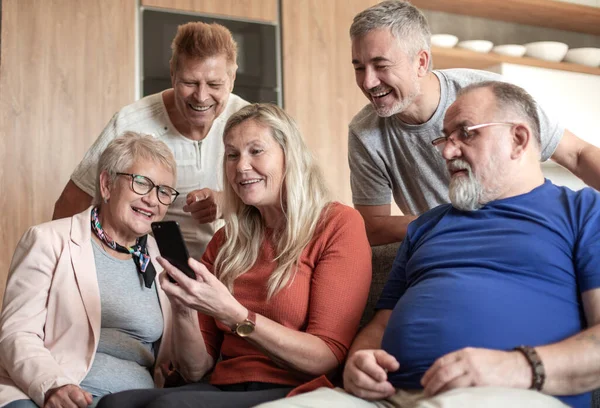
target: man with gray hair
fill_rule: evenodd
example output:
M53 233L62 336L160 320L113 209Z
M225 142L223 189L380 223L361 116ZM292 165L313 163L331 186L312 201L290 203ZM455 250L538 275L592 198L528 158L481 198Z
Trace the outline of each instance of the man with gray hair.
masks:
M469 84L490 80L503 80L499 75L483 71L464 69L432 70L432 60L430 48L430 31L426 19L416 7L405 1L391 0L382 2L361 12L355 17L350 30L352 45L352 61L355 71L356 83L370 102L354 117L349 126L349 161L353 202L364 218L370 242L374 245L401 241L405 235L408 224L420 214L448 201L448 178L442 158L431 146L430 142L439 136L445 111L455 99L458 91ZM553 159L579 177L590 186L600 189L600 149L585 142L549 118L543 111L539 110L541 134L541 160ZM404 215L391 216L391 201L392 197Z
M522 88L503 82L483 82L463 88L445 115L442 136L432 142L440 150L449 175L451 204L441 205L425 213L409 226L378 304L375 316L353 342L344 371L344 390L323 388L303 395L265 405L260 408L289 407L400 407L404 408L513 407L590 407L592 390L600 387L600 194L589 187L575 192L544 179L539 161L541 151L537 111L534 100Z
M55 205L53 219L71 216L82 211L89 206L93 194L98 159L108 144L119 135L127 131L132 131L151 135L165 142L173 152L177 163L177 188L183 195L169 207L166 220L178 221L192 258L199 259L215 232L222 226L221 215L221 202L220 170L224 147L222 140L223 129L228 118L249 103L232 93L237 69L237 46L230 31L225 27L215 23L191 22L179 26L171 46L172 52L170 63L172 88L145 97L120 109L112 118L76 168Z

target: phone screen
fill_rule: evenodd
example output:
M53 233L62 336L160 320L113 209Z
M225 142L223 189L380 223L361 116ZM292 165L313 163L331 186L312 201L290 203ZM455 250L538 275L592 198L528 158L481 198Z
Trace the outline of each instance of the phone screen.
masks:
M187 275L187 276L195 280L195 272L189 267L188 262L189 254L178 224L176 221L162 221L160 222L153 222L151 226L155 239L156 239L161 256ZM169 276L170 281L174 280Z

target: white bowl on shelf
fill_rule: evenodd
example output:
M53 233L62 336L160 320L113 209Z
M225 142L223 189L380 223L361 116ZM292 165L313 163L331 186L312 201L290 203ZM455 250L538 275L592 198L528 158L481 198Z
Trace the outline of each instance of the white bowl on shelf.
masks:
M457 47L481 53L488 53L492 49L493 45L492 41L482 40L465 40L467 41L462 41L457 44Z
M525 54L526 50L525 46L516 44L506 44L502 45L498 45L493 47L492 51L497 54L509 56L514 57L521 57Z
M600 48L584 47L586 48L576 48L568 50L565 56L564 60L568 62L589 66L594 67L600 66Z
M450 34L435 34L431 36L431 45L444 48L452 48L456 45L458 41L458 37Z
M557 62L561 61L564 57L568 49L568 45L564 43L552 41L541 41L539 42L534 42L526 44L525 43L526 51L525 55L531 57L548 61Z
M578 4L582 5L591 6L593 7L598 5L597 2L597 0L560 0L560 1Z

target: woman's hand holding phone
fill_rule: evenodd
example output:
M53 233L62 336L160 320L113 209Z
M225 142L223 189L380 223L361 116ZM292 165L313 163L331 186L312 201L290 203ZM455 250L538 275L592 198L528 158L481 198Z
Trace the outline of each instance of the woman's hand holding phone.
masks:
M161 287L169 299L171 306L172 312L176 315L184 317L192 317L190 316L196 312L183 303L177 296L173 296L169 287L180 285L173 276L177 276L178 280L190 279L188 276L175 267L171 265L171 274L168 273L162 261L170 265L164 258L157 258L158 263L163 266L164 270L159 275L159 281Z
M188 277L161 256L158 261L165 271L161 278L161 286L171 300L194 310L213 317L229 327L233 327L237 323L244 320L248 314L248 310L236 300L224 284L217 279L203 264L191 258L187 261L189 266L196 276L195 280ZM168 277L171 276L176 283L169 282Z

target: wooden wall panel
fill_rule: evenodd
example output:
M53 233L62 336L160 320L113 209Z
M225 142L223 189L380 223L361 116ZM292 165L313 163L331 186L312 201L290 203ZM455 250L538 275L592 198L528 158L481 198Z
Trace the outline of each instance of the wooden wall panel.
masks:
M278 21L278 0L140 0L143 6L155 7L219 15L237 18L274 22Z
M121 106L133 102L135 97L135 14L136 2L132 0L2 0L0 89L0 193L0 300L4 290L6 277L14 249L23 232L30 226L50 220L54 204L74 168L109 119Z
M376 0L282 0L283 79L285 108L298 122L305 139L318 159L334 198L352 206L347 155L347 142L348 124L352 118L368 101L355 83L353 67L351 63L351 44L349 36L349 28L353 18L357 13L379 1Z

